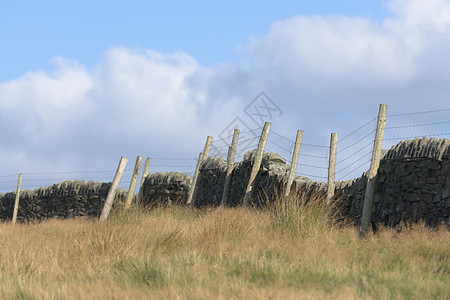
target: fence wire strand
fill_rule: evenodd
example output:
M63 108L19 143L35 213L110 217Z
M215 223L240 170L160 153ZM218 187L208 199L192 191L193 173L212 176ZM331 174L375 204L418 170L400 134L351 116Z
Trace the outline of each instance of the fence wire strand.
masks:
M388 115L386 125L386 129L383 144L383 149L389 149L400 141L426 137L431 138L450 138L450 109L445 109L441 110L436 110L423 112Z
M373 118L339 140L338 137L337 147L336 170L336 174L338 177L338 181L345 179L346 180L359 177L370 167L366 161L362 165L360 162L366 159L367 155L371 153L375 137L377 118ZM367 154L367 148L370 148L370 152ZM357 167L353 166L357 165Z
M388 115L386 123L383 145L383 149L387 150L402 140L426 137L450 138L450 109L423 112ZM339 180L348 180L361 176L369 167L372 148L368 153L367 149L373 147L375 137L377 118L374 118L337 141L337 151L336 174ZM49 186L66 181L79 181L112 182L116 170L102 171L23 173L22 190L33 189ZM299 161L296 174L321 181L326 181L327 178L330 146L311 144L306 142L301 145ZM152 158L149 169L149 173L174 172L182 172L193 177L198 158L185 159L181 158ZM279 133L272 130L269 135L265 151L278 153L286 160L287 164L291 164L293 150L296 142ZM235 162L244 161L246 152L257 149L262 127L240 132ZM233 134L229 134L213 141L210 156L218 156L226 159ZM0 193L13 192L17 189L18 174L0 175ZM121 183L120 188L128 189L135 165L129 164L124 173ZM141 167L138 178L137 189L142 179L143 173L143 167Z

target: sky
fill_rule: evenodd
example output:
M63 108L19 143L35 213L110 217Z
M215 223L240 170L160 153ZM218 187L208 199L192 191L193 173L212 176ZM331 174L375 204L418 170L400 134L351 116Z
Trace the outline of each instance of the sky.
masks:
M135 1L18 1L0 0L0 129L2 140L0 149L1 175L23 172L91 171L115 169L121 156L134 160L137 155L156 158L194 158L201 152L207 136L221 137L234 121L251 129L259 128L264 120L250 113L264 101L275 109L265 113L274 131L294 140L298 129L304 130L304 142L327 146L332 131L342 136L377 116L379 104L388 104L388 114L397 114L450 108L450 0L284 1Z

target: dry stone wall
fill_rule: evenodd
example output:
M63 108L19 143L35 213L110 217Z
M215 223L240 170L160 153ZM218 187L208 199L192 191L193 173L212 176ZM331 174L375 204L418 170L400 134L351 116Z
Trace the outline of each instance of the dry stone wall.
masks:
M251 203L255 206L259 206L283 196L289 169L285 159L278 154L266 152L264 153L261 165L255 180L252 192ZM202 163L197 183L198 189L195 203L198 207L207 205L216 206L221 203L224 187L227 168L227 162L224 158L209 157ZM246 153L242 162L236 163L232 173L231 186L228 205L235 206L242 204L245 193L247 187L256 150L253 150ZM291 193L302 195L309 195L322 193L326 193L326 184L312 181L305 177L297 176L291 188Z
M251 202L254 206L259 206L284 194L284 187L286 183L289 167L286 163L286 160L276 153L264 153L260 169L255 179ZM183 173L158 173L149 175L144 182L143 191L143 196L145 204L161 203L176 202L182 204L186 202L191 183L191 178ZM194 195L195 207L210 206L217 206L221 204L227 169L227 162L224 158L214 157L209 157L201 164ZM242 162L236 163L233 170L230 193L228 202L228 206L237 206L242 204L249 178L256 150L246 153ZM311 195L324 194L326 190L326 184L312 181L305 177L297 176L291 188L291 192L306 196Z
M339 213L344 219L353 221L357 224L360 222L363 206L367 181L367 176L365 172L361 177L352 180L336 182L335 187L335 194L334 198L332 202L338 209Z
M434 226L443 223L448 224L450 209L450 140L424 138L401 142L386 153L385 158L381 161L377 179L377 188L374 201L373 214L373 221L389 225L396 225L402 221L409 222L416 222L423 219L428 225Z
M40 220L52 218L58 218L62 219L85 216L98 217L100 214L107 196L111 183L107 183L76 181L66 181L52 186L40 188L33 190L25 190L21 191L20 196L19 208L17 217L17 221ZM0 220L11 220L16 196L16 192L0 193ZM115 204L117 205L124 201L126 194L125 190L119 189L117 193Z
M372 213L372 224L379 223L390 226L396 225L402 222L417 222L421 220L432 226L439 224L449 224L450 202L450 140L433 138L419 138L412 140L403 140L389 150L384 152L376 178L377 182ZM352 181L338 182L336 186L335 202L345 217L359 223L362 212L367 178L364 173L363 176Z
M147 176L142 187L142 200L144 205L167 204L167 203L182 204L186 203L188 194L192 183L192 179L184 173L178 172L165 172L163 173L154 173Z
M423 138L403 141L384 152L377 177L377 184L372 215L372 222L393 226L403 222L415 222L422 220L432 226L443 223L448 225L450 206L450 139ZM18 216L19 221L54 218L68 218L80 216L99 217L111 183L75 181L67 181L47 187L21 192ZM182 172L153 173L146 177L142 189L142 198L145 205L174 203L184 205L192 184L192 178ZM256 177L251 199L252 205L259 206L283 195L289 168L285 159L276 153L264 153L260 169ZM201 165L195 193L195 203L196 207L209 206L218 206L221 202L228 162L224 158L209 157ZM364 173L360 178L336 183L333 202L340 210L344 218L352 220L359 223L363 206L367 178ZM228 205L235 206L242 204L256 151L251 151L245 154L243 162L236 163L232 173L232 181ZM306 199L313 197L325 197L327 187L326 183L309 180L305 177L297 176L292 184L290 193ZM15 198L15 192L0 194L0 220L11 220ZM120 205L125 200L126 190L118 189L115 204Z

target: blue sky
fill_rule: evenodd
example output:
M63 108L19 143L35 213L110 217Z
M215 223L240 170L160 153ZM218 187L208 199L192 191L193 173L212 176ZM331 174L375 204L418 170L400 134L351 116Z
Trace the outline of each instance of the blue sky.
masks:
M6 80L17 77L30 70L47 70L52 66L48 64L54 56L59 56L76 60L88 66L94 65L111 46L124 46L132 48L149 49L166 53L182 50L195 57L199 63L209 66L224 62L238 63L244 54L238 46L246 44L251 36L263 36L269 29L273 22L297 15L307 15L318 14L323 15L338 14L368 17L379 20L386 14L382 1L324 1L198 1L44 1L13 1L1 0L0 5L0 34L3 45L0 50L0 80Z
M207 134L216 137L237 117L251 128L258 126L245 113L245 109L263 90L284 113L270 120L275 131L294 139L297 128L305 131L304 142L322 145L328 145L330 133L335 132L342 136L375 117L380 103L388 104L388 112L392 114L449 108L450 80L450 0L308 1L227 1L222 2L192 1L12 1L0 0L0 129L4 142L0 149L1 173L101 170L114 169L120 156L126 156L133 160L136 155L156 157L194 157L201 151Z

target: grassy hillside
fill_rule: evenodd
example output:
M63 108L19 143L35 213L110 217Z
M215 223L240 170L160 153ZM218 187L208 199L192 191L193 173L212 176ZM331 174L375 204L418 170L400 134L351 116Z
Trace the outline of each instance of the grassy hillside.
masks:
M370 235L365 239L358 238L358 229L348 226L337 226L323 215L323 205L312 203L305 206L277 205L265 210L243 209L209 209L199 210L177 207L164 207L143 211L115 212L106 223L86 219L51 220L35 224L0 224L0 299L182 299L353 299L450 299L450 231L446 228L431 230L422 225L394 230L383 228L375 235Z

